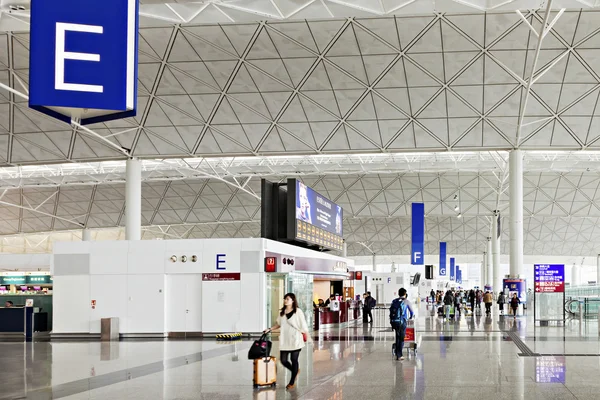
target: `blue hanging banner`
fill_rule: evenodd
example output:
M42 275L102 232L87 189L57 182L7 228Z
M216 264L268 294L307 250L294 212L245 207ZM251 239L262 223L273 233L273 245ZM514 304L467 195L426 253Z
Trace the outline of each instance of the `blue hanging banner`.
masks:
M459 265L456 265L455 270L456 268L456 281L458 284L462 284L462 271L460 269Z
M82 125L135 116L137 105L137 64L138 48L139 0L58 0L54 1L32 0L31 9L29 107L68 123L79 118Z
M455 258L450 258L450 280L453 281L455 280Z
M425 226L424 207L424 203L412 203L412 232L411 239L412 243L411 250L411 265L424 265L424 246Z
M446 267L447 253L447 243L445 242L440 242L440 246L439 265L439 276L445 276L447 275L446 271L447 265Z

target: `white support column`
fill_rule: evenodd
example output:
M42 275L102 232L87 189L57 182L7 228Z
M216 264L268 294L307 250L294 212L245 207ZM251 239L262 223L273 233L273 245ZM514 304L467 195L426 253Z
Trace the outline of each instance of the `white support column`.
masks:
M571 270L571 287L577 286L579 285L578 274L578 269L579 267L575 264L573 264Z
M91 241L92 239L91 231L88 229L83 229L82 232L82 241Z
M492 250L491 237L487 237L487 260L486 285L488 285L492 286L493 284L493 267L492 254Z
M487 263L488 261L487 252L488 251L484 251L483 256L483 260L481 270L481 285L480 289L483 290L487 281ZM486 250L487 250L487 244L486 246Z
M347 244L344 239L343 244L342 251L342 255L343 257L347 257Z
M372 255L372 266L373 272L377 272L376 267L376 255L374 252Z
M492 252L493 274L492 284L495 292L499 292L503 290L502 283L502 277L500 263L500 239L498 236L498 214L494 214L494 218L492 232Z
M137 159L133 158L126 161L126 206L125 210L126 226L126 240L141 240L141 162Z
M597 257L597 274L596 285L600 285L600 254L598 254ZM600 323L599 325L599 331L600 329ZM600 313L600 310L599 311Z
M512 150L509 155L509 178L510 198L509 202L510 206L510 276L516 278L523 274L523 155L521 150Z

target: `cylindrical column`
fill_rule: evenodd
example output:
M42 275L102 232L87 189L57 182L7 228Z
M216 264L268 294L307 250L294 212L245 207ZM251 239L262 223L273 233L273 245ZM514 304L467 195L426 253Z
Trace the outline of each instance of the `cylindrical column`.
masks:
M88 229L83 229L82 232L82 241L91 241L92 239L91 231Z
M376 267L376 255L374 252L372 255L372 268L373 272L377 272Z
M493 284L493 269L492 250L491 237L487 237L487 260L486 285L488 285L492 286Z
M342 249L342 255L343 257L347 257L347 244L344 239Z
M126 226L126 240L141 240L141 162L137 159L133 158L127 160L126 167L126 206L125 210Z
M578 266L575 264L573 264L571 272L571 287L577 286L580 284L579 279L579 266Z
M597 274L596 285L600 285L600 253L597 257ZM600 323L599 325L599 331L600 329Z
M519 150L512 150L509 155L509 170L510 178L509 182L510 192L510 198L509 202L510 206L510 273L511 277L518 277L522 275L523 261L523 153Z
M483 258L482 266L481 281L481 288L479 289L483 290L486 284L487 280L487 263L488 261L487 252L488 251L484 251ZM486 250L487 250L487 244L486 246Z
M493 272L493 276L492 283L494 291L499 292L503 290L501 276L502 276L500 268L500 239L498 235L498 214L495 214L493 222L492 237L492 254Z

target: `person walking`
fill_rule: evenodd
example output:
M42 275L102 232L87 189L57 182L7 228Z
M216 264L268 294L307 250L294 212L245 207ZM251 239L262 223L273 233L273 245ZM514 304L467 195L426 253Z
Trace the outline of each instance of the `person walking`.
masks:
M395 350L396 360L404 360L403 353L403 348L408 320L413 318L414 314L413 308L411 303L407 298L407 293L406 289L402 288L398 292L399 297L393 300L390 309L390 323L395 333Z
M291 371L291 378L286 388L288 390L294 389L297 376L300 372L298 359L302 348L304 348L309 336L307 322L304 314L298 305L295 294L291 293L287 293L284 297L284 305L281 310L275 325L263 332L265 333L280 329L279 345L280 351L280 361L283 366Z
M434 304L435 302L435 291L432 289L431 288L430 295L431 299L431 303Z
M364 292L363 314L363 323L368 323L372 324L373 322L372 310L375 306L376 304L376 300L372 297L370 292L366 292L365 294Z
M474 290L472 289L471 289L468 295L468 300L470 304L471 310L473 317L475 314L475 303L476 295Z
M481 304L483 297L483 292L480 290L478 290L476 294L476 296L477 308L481 309Z
M487 291L483 297L483 301L485 305L486 311L486 315L491 315L491 309L493 302L493 296L491 292L489 291Z
M510 306L515 320L516 318L516 317L518 309L520 302L520 300L516 292L515 294L514 292L513 296L510 301Z
M504 307L505 302L506 304L506 300L503 292L499 292L499 295L497 299L497 302L499 309L500 314L503 315Z
M447 320L448 319L450 315L450 310L454 302L454 297L451 292L452 291L448 290L445 295L443 300L444 304L444 316Z

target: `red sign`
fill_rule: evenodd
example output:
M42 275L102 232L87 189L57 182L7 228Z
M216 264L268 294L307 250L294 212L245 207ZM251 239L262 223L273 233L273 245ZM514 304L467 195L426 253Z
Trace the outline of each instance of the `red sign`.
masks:
M408 327L407 329L406 327L404 342L414 342L415 340L415 332L414 327Z
M540 293L563 293L565 288L564 283L565 282L535 282L535 292Z
M202 280L205 281L239 281L242 274L238 273L203 273L202 276Z
M277 272L277 258L275 257L265 257L265 272L270 273L272 273Z
M363 278L363 272L361 271L355 271L355 272L354 276L355 280L362 280Z

